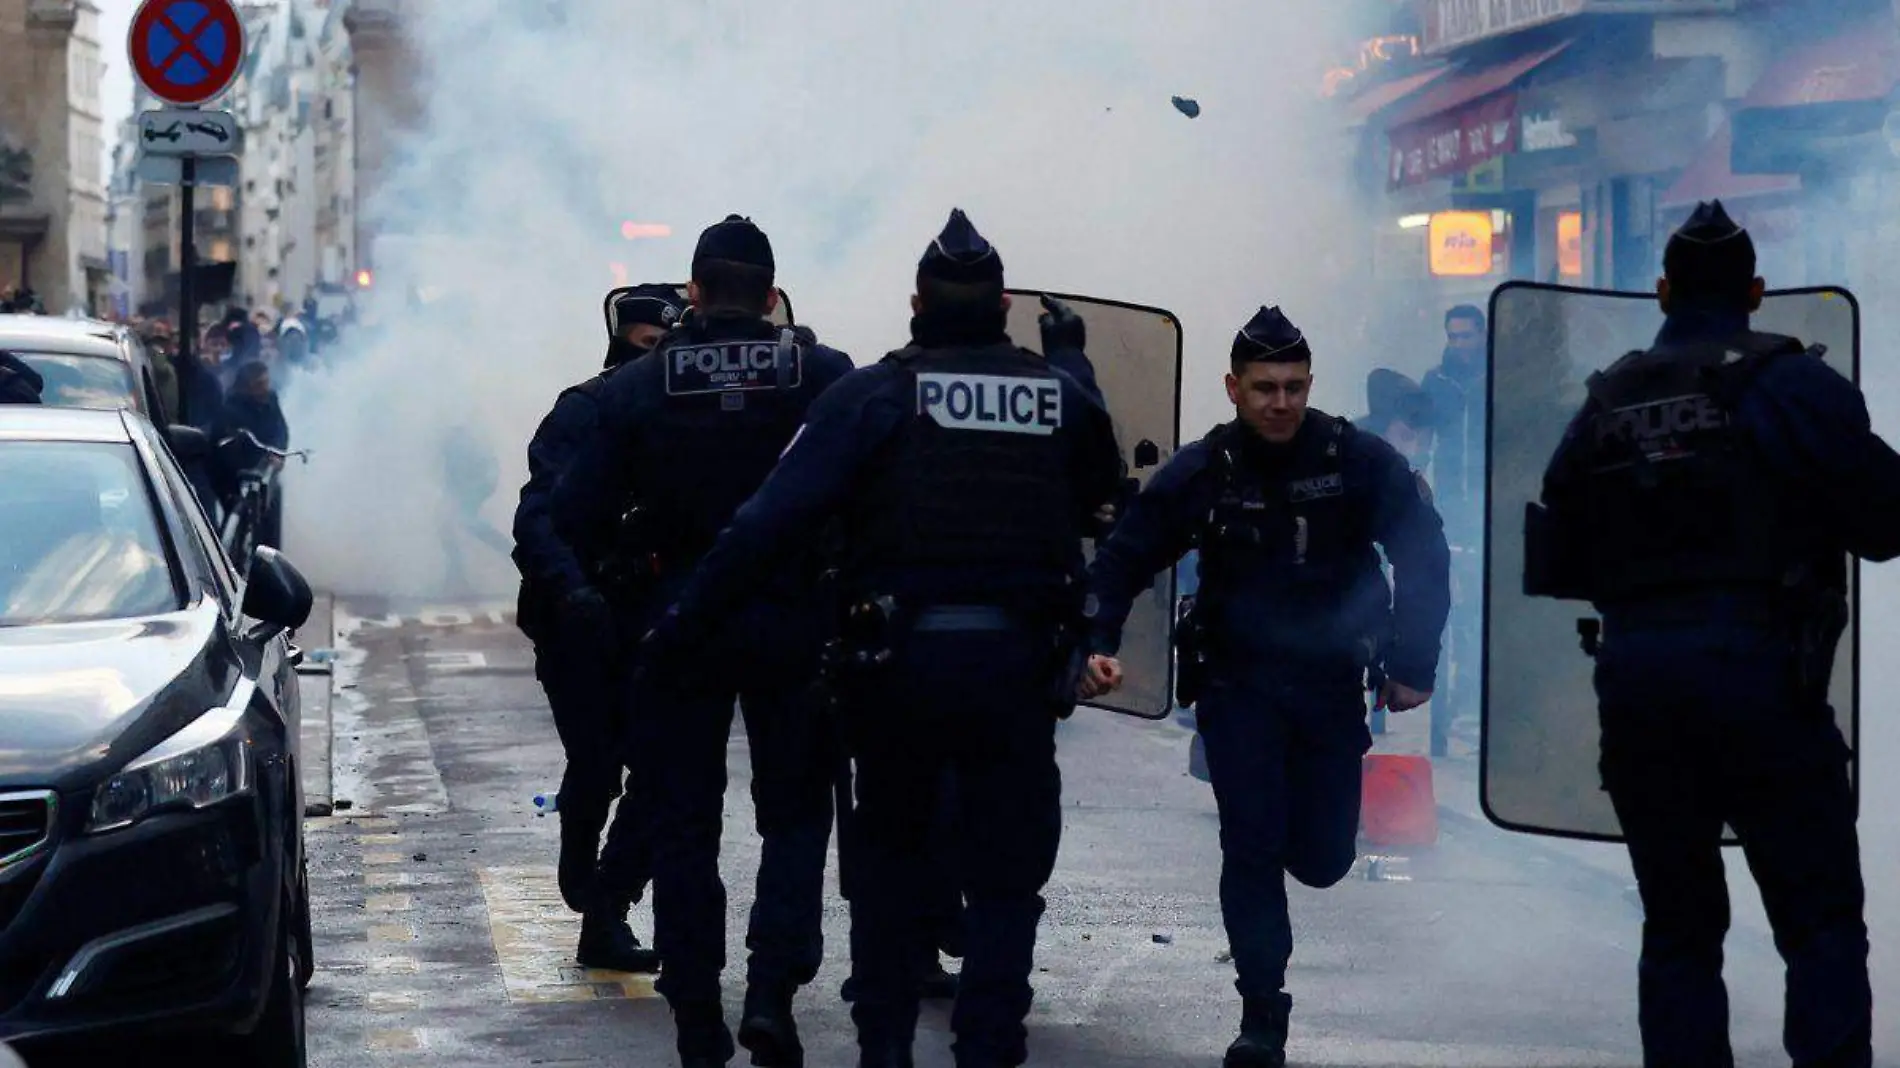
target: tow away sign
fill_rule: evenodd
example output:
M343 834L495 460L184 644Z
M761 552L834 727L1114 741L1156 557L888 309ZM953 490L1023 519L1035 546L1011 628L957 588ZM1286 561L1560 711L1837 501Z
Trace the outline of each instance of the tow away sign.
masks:
M141 113L139 120L139 148L144 155L186 157L227 156L240 154L242 140L241 127L230 112L187 109L161 109Z

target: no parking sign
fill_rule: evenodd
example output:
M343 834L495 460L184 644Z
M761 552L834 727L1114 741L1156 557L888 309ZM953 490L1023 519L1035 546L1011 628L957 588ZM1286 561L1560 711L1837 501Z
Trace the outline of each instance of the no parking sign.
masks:
M236 77L245 53L243 22L229 0L144 0L134 17L128 35L128 57L139 82L158 99L180 107L197 107L215 98L228 89Z

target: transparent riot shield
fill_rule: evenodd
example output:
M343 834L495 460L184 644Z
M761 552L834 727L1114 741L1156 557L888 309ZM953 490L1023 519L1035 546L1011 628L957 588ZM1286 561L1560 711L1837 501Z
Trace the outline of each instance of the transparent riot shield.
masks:
M1577 289L1540 284L1506 283L1491 300L1481 770L1481 802L1488 819L1509 831L1620 842L1621 828L1599 777L1599 726L1591 660L1583 651L1577 623L1595 615L1588 602L1526 597L1523 592L1525 507L1541 498L1543 474L1566 428L1584 402L1586 377L1631 351L1650 348L1663 319L1654 295ZM1858 382L1858 303L1841 289L1771 291L1752 321L1755 329L1825 346L1824 358L1840 373ZM1837 654L1829 699L1848 743L1858 751L1858 571L1850 559L1850 621Z
M602 307L604 323L611 338L613 332L612 308L616 300L633 290L637 286L622 286L610 290L603 299ZM786 291L779 287L779 303L771 318L776 325L783 326L791 325L796 322L793 311L791 299ZM687 284L675 282L674 287L678 293L683 306L687 300Z
M1069 305L1087 324L1087 352L1114 423L1127 474L1119 510L1173 454L1179 446L1183 337L1178 318L1165 310L1088 297L1040 291L1010 290L1012 302L1007 325L1009 335L1020 346L1038 352L1042 349L1038 320L1043 311L1039 298L1045 295ZM1175 570L1171 568L1159 575L1147 594L1138 598L1126 623L1120 656L1127 680L1121 690L1087 705L1147 719L1162 719L1173 713L1173 648Z

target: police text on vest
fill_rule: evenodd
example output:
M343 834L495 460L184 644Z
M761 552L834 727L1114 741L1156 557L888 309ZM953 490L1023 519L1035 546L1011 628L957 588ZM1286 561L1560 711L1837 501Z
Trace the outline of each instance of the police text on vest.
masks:
M669 395L684 395L744 390L776 389L779 384L777 369L779 345L771 341L733 341L704 345L679 345L667 352L667 385ZM790 362L788 386L797 387L802 370L802 354L794 346L785 355Z
M1062 425L1062 393L1060 379L944 373L918 374L918 411L945 428L960 430L983 430L1048 436L1054 434Z

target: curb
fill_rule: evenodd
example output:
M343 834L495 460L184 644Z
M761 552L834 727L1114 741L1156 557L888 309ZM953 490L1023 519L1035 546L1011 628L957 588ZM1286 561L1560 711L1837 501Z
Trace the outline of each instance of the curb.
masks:
M305 651L305 660L296 669L303 705L301 736L306 819L331 816L334 809L333 765L334 759L334 729L332 711L334 680L332 660L337 642L334 594L318 593L315 599L310 617L296 635Z

